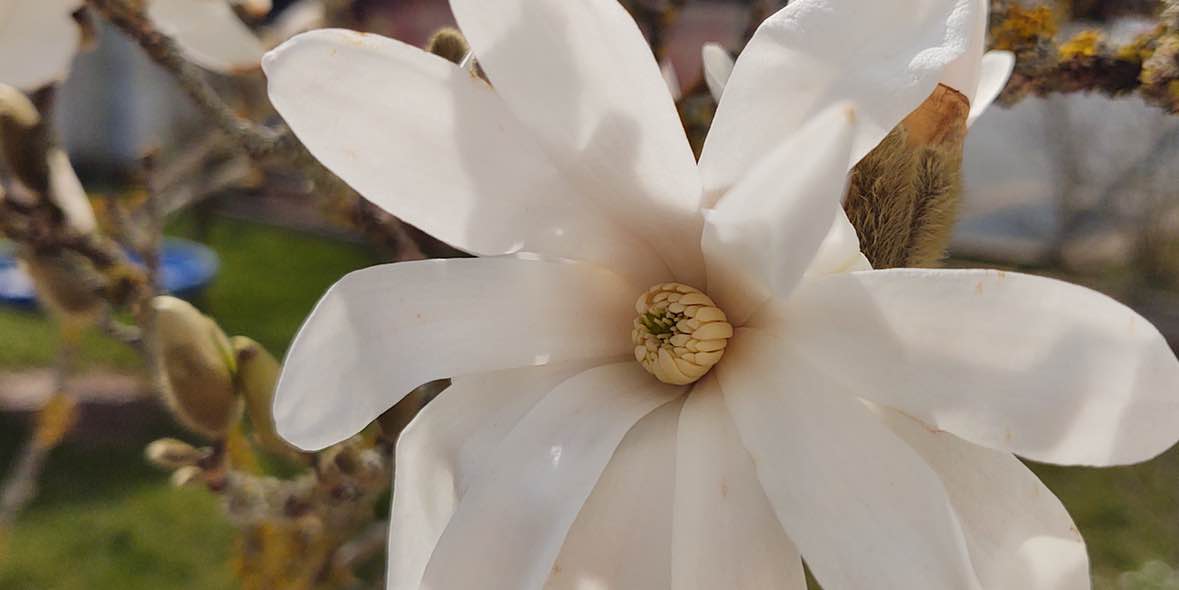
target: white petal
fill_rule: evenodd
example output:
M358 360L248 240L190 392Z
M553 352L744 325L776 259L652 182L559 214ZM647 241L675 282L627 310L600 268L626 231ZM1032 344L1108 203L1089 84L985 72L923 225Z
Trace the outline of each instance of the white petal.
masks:
M5 0L0 6L0 83L28 91L59 81L67 75L71 63L80 43L80 29L71 14L81 6L80 0Z
M1063 505L1039 479L1012 454L974 445L945 432L931 430L916 420L889 409L881 409L879 413L886 425L919 453L938 475L962 524L975 571L984 588L1025 588L1041 590L1090 590L1089 565L1084 542Z
M764 22L738 58L704 146L700 164L706 194L717 194L734 185L758 158L834 103L851 100L861 112L863 124L857 129L850 160L853 165L878 144L901 120L919 106L941 81L967 86L953 86L968 95L974 91L977 81L957 82L971 73L966 65L981 58L980 24L986 19L986 0L900 0L892 2L861 2L853 0L795 0Z
M749 329L739 329L717 369L725 401L743 442L753 458L759 478L778 517L820 583L828 590L908 590L916 588L979 589L959 524L939 479L920 457L881 424L862 403L843 393L830 379L802 361L776 339Z
M832 225L804 276L808 279L830 274L867 270L871 270L871 265L860 249L860 243L856 230L851 224L844 210L839 207Z
M854 126L855 113L850 105L840 105L828 110L757 165L743 181L721 199L716 208L707 213L702 245L707 265L709 293L734 322L741 323L769 298L788 296L812 261L834 220L846 185L846 161Z
M264 49L259 39L238 17L226 0L147 0L147 15L161 31L173 37L185 55L196 64L207 69L224 73L233 73L258 68Z
M297 0L283 9L267 28L267 37L271 42L276 44L286 40L297 34L323 27L327 17L326 8L322 0Z
M730 53L720 45L715 43L706 43L702 48L702 60L705 82L714 100L719 102L734 66L734 59Z
M859 396L910 414L935 428L949 431L976 444L1009 451L1035 460L1063 464L1108 465L1145 461L1170 447L1179 437L1178 361L1159 332L1133 310L1097 292L1051 279L998 271L897 269L837 275L807 283L781 308L756 319L756 325L776 325L786 339L809 358L843 380Z
M631 354L629 334L635 295L639 291L614 274L588 264L504 257L498 258L435 260L389 264L351 273L333 286L316 306L290 347L276 394L275 411L278 431L293 444L308 449L319 449L355 434L415 387L435 379L572 360Z
M597 211L590 201L554 167L547 153L517 121L490 87L450 62L394 40L342 30L322 30L299 35L266 56L265 65L272 102L312 153L369 200L443 241L483 256L524 250L554 256L591 260L659 282L670 275L653 250Z
M495 88L516 114L587 188L607 212L655 247L681 282L700 285L704 275L698 247L700 188L695 161L678 114L652 53L636 24L616 0L452 0L450 8Z
M545 586L545 590L577 590L591 588L616 589L665 589L670 587L672 518L672 502L676 489L676 428L682 405L678 400L660 407L638 422L624 438L570 529Z
M680 416L676 459L675 512L672 546L672 590L806 590L806 583L801 558L779 523L757 477L752 460L743 446L725 404L713 372L698 383L689 395Z
M488 456L527 412L559 383L589 367L579 362L501 371L454 379L453 384L422 410L398 438L389 546L388 589L393 590L417 590L431 554L463 495L485 466Z
M471 486L435 549L424 577L423 590L517 590L523 588L540 588L549 575L567 533L626 433L645 415L682 394L682 389L660 384L631 360L592 369L564 382L541 400L511 431L489 458L484 476Z
M1008 81L1013 71L1015 63L1014 55L1007 51L989 51L982 57L980 76L978 87L974 94L968 119L968 126L973 124L985 111L1001 93Z
M682 96L681 84L675 69L674 64L670 59L666 59L660 65L661 76L663 77L673 101L679 101Z
M97 224L94 211L86 193L71 164L68 156L62 149L50 149L47 157L48 163L50 190L50 199L62 211L69 227L79 234L87 234L96 230Z

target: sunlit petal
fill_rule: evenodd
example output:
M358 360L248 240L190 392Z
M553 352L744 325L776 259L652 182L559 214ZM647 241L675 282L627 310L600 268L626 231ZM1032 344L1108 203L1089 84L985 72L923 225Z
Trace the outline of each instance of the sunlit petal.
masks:
M541 587L549 576L567 533L627 432L648 413L679 396L683 390L656 382L633 361L594 368L564 382L542 399L509 433L488 459L485 474L467 492L436 547L425 572L422 588L430 590L512 590Z
M1061 502L1033 473L1011 454L974 445L945 432L932 430L916 420L889 409L880 409L879 414L888 426L922 456L938 475L961 522L974 568L984 588L1034 588L1038 590L1088 590L1090 586L1088 560L1084 542Z
M849 163L860 160L943 82L970 96L977 85L977 65L982 53L982 29L986 18L987 0L907 0L891 2L862 2L854 0L795 0L763 23L737 60L705 143L700 165L706 194L722 193L741 179L752 164L784 138L794 134L821 111L838 102L852 101L863 113L854 141Z
M395 40L339 30L323 30L299 35L268 55L265 64L271 100L297 135L317 157L365 197L435 237L464 250L483 255L505 254L519 250L599 262L641 276L652 282L670 278L667 268L650 248L599 213L576 185L554 167L546 151L515 119L491 88L450 62Z
M417 590L432 552L457 507L459 500L486 465L487 459L507 434L538 401L563 381L589 368L580 362L493 372L454 379L452 385L424 408L398 438L392 512L390 523L388 586L390 590Z
M846 163L856 115L851 105L834 106L769 155L707 214L702 246L707 264L709 293L727 313L731 322L741 323L770 297L786 297L795 287L817 252L835 219L846 184Z
M680 416L676 459L675 514L672 544L672 590L711 590L723 588L729 590L805 590L806 586L801 558L779 523L757 477L752 460L742 444L725 404L714 373L697 384L689 395Z
M844 393L833 380L799 358L778 340L746 328L736 333L717 372L725 400L741 438L753 458L760 481L782 525L821 584L828 590L946 588L979 590L962 531L939 478L915 452L889 431L861 402Z
M1147 460L1173 445L1179 437L1179 397L1174 394L1179 378L1179 363L1158 330L1131 309L1095 291L1048 278L999 271L898 269L837 275L806 283L787 304L753 323L773 326L802 353L840 379L857 395L914 416L934 428L946 430L977 444L1010 451L1035 460L1064 464L1111 465Z
M370 268L347 275L324 296L297 335L286 358L274 403L278 432L297 446L315 450L351 436L419 385L436 379L555 362L633 354L629 336L635 289L615 274L584 263L504 257L406 262Z
M607 213L655 247L681 282L700 285L704 276L698 247L701 222L699 217L700 187L695 161L675 107L651 50L632 18L616 0L452 0L451 9L491 82L516 116L531 129L553 155L563 161Z

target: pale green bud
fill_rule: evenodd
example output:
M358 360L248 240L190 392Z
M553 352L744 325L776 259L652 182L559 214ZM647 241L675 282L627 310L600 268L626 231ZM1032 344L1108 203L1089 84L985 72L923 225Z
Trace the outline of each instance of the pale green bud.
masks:
M162 388L167 402L177 418L183 425L197 433L212 438L223 438L239 419L242 405L236 394L233 380L234 360L230 343L216 323L185 301L169 296L154 297L150 305L155 312L155 322L159 358L165 382Z

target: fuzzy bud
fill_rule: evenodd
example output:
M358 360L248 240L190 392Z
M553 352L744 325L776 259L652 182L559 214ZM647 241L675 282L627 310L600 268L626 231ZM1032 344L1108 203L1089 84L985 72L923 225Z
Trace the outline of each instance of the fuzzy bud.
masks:
M464 37L458 30L448 27L440 29L433 34L427 43L426 50L456 64L460 63L470 50L469 45Z
M185 301L169 296L157 296L150 303L155 313L159 358L165 382L162 387L167 403L179 421L190 430L210 438L223 438L240 417L241 403L236 395L233 380L234 361L230 343L216 323Z
M851 175L845 209L859 236L863 252L874 268L919 267L936 264L943 256L948 244L961 190L961 175L963 148L970 105L965 96L943 84L854 168Z

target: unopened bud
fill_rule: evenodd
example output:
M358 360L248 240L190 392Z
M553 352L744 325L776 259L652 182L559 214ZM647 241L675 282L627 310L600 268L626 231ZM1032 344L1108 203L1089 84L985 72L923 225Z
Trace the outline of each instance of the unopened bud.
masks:
M299 450L285 442L277 433L272 408L275 389L281 368L279 361L256 341L244 336L235 336L229 339L236 358L236 374L235 381L239 395L243 398L252 430L252 434L255 444L268 452L292 456L300 454Z
M185 301L169 296L157 296L151 302L154 311L159 358L165 381L162 385L167 403L182 424L197 433L212 438L223 438L240 417L241 404L235 393L233 378L234 361L230 343L216 323Z
M970 105L965 95L941 84L932 94L852 170L845 207L849 219L858 232L863 252L874 268L919 267L933 265L945 255L960 196L963 148Z
M183 441L170 438L164 438L152 442L145 448L145 456L152 465L167 470L175 470L187 466L191 466L208 457L211 452L207 449L198 449Z
M81 327L94 323L103 307L102 293L105 286L104 278L94 268L90 261L78 254L64 251L42 253L31 253L20 258L36 290L40 303L59 320L68 325Z
M431 36L426 46L426 50L456 64L460 63L470 50L469 44L459 31L449 26L438 30Z

